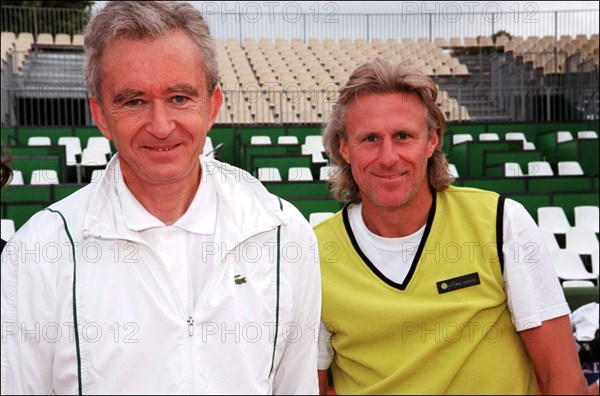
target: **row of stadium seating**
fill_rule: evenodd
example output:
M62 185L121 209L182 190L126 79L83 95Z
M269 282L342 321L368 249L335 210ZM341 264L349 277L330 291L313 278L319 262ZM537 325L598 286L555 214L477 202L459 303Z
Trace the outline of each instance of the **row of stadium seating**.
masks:
M598 261L599 247L598 237L599 229L599 211L598 206L576 206L573 211L574 217L574 223L570 222L563 208L554 206L555 207L540 207L537 211L537 219L546 247L550 253L559 279L568 285L576 282L575 286L598 286L599 265Z
M402 59L413 63L427 74L451 82L451 86L468 82L472 74L467 65L454 54L458 47L454 39L452 46L440 39L432 42L422 39L355 40L309 39L306 43L299 39L287 40L245 39L241 46L237 38L217 41L217 52L221 73L221 88L226 92L224 105L217 122L241 124L296 123L312 123L325 121L337 96L337 90L356 66L376 56L383 56L393 59ZM80 47L67 54L62 48L60 52L53 53L48 45L38 46L34 57L29 56L33 43L33 35L22 33L16 39L11 32L3 32L3 58L11 62L16 75L21 75L38 82L82 85L81 66L84 58ZM598 36L588 38L564 36L559 41L549 37L523 39L517 36L508 41L498 38L499 49L514 51L515 55L547 72L564 73L568 56L579 50L582 60L592 56L597 66ZM469 120L471 116L468 107L442 87L438 103L449 120ZM453 81L448 79L466 79Z
M296 55L305 55L308 48L317 60L342 59L350 61L367 56L371 57L381 55L390 57L415 55L411 59L416 60L416 65L424 68L431 74L448 74L461 75L468 74L468 69L443 49L450 49L480 47L496 47L519 53L529 53L528 60L535 60L538 66L544 66L547 62L542 58L536 58L535 53L559 51L570 55L577 51L582 52L582 58L595 57L595 64L598 65L598 35L587 36L579 35L574 38L568 35L563 35L558 40L552 36L530 36L526 38L516 36L511 38L502 34L493 42L490 36L464 37L464 43L460 37L453 37L448 40L441 37L436 38L431 42L424 38L415 40L408 38L400 40L394 38L386 40L374 39L369 42L363 39L352 41L348 39L335 40L331 39L319 40L310 38L306 44L300 39L285 40L280 38L274 40L275 44L269 39L256 40L248 38L243 40L243 47L251 61L257 50L266 55L275 55L277 58L285 53ZM28 52L34 44L40 46L72 46L81 47L83 43L83 35L79 34L72 36L65 34L57 34L55 38L50 33L39 33L35 38L32 33L22 32L17 36L12 32L2 32L2 59L9 51ZM226 40L226 47L230 50L239 46L237 39ZM218 47L224 49L225 45L222 40L217 40Z
M576 141L577 153L597 160L598 140L587 133L580 136L579 131L589 130L588 125L576 124L522 125L515 124L463 125L450 124L444 144L451 159L456 161L458 166L475 172L484 169L482 176L464 174L455 179L455 185L478 187L497 191L523 204L543 230L543 234L551 252L553 262L569 303L572 309L597 298L598 272L597 256L598 194L599 185L597 163L594 169L579 176L527 177L506 177L493 173L490 167L474 166L461 156L468 156L472 162L479 151L485 164L494 155L505 161L533 154L538 158L563 158L566 152L560 148ZM205 150L224 144L219 157L244 168L260 178L259 170L266 168L276 169L282 176L283 181L264 181L265 188L289 201L313 224L341 209L342 205L330 196L326 180L330 170L325 154L313 161L315 152L324 153L319 128L286 126L278 128L213 128ZM28 169L32 178L34 165L48 167L66 172L69 181L69 169L65 147L58 144L61 137L81 136L80 142L85 145L100 136L98 130L73 128L2 128L2 142L10 141L9 150L21 154L23 150L39 150L27 159L15 155L14 168ZM85 183L66 183L61 180L59 184L39 185L12 185L2 190L2 218L13 221L2 225L3 234L12 227L17 229L34 213L81 188ZM560 229L545 221L542 215L545 207L560 209L566 219ZM26 142L39 135L50 137L51 146L28 146ZM517 145L507 139L516 128L523 131ZM577 215L580 208L596 209L595 215ZM468 133L472 138L452 145L456 137ZM524 150L524 142L534 144L534 150ZM499 145L508 143L508 149L495 152ZM498 135L498 140L488 141L490 133ZM588 232L586 228L595 223L597 228ZM312 180L302 176L307 170ZM571 138L564 133L567 128L571 131ZM589 221L582 226L582 219ZM290 178L290 173L297 175Z
M504 47L509 50L513 50L522 43L524 47L544 46L549 47L556 43L570 44L575 47L580 48L590 41L598 40L598 35L594 34L589 37L583 34L579 34L574 37L562 34L558 40L553 36L548 35L543 37L535 36L522 37L518 36L510 37L506 35L500 35L494 40L491 36L468 37L463 38L457 37L435 37L433 43L436 47L447 48L486 47ZM32 33L22 32L17 36L14 32L2 31L2 38L3 44L10 45L17 41L31 44L65 46L83 46L83 34L72 35L61 33L54 35L47 33L39 33L35 38ZM367 41L363 39L352 40L346 39L335 40L331 39L320 40L312 38L307 40L310 46L334 47L338 44L360 48L366 45ZM398 39L392 38L385 41L376 38L370 41L377 46L383 46L393 43L400 42L407 45L427 45L431 42L426 38L419 38L415 40L411 38ZM279 44L287 44L288 40L281 38L271 39L265 38L258 41L260 45ZM253 39L247 38L242 42L245 47L250 46L257 41ZM304 41L300 39L291 39L292 44Z
M598 139L575 139L555 143L559 150L553 151L554 146L543 143L544 137L557 132L538 131L536 136L527 131L528 138L537 143L539 150L527 151L515 146L512 141L467 141L452 146L452 140L465 131L451 125L444 144L445 149L458 177L455 183L459 185L482 187L505 193L529 197L527 206L534 215L537 206L550 204L553 194L542 197L537 195L546 191L553 191L557 194L575 193L590 198L598 191L598 165L597 161ZM222 129L217 127L210 133L206 152L211 151L216 144L225 147L217 153L221 159L246 169L257 177L259 168L277 168L283 182L274 182L280 194L286 197L311 196L314 191L319 193L314 195L322 198L328 194L322 182L321 169L327 165L318 128L256 128ZM75 183L79 181L89 181L93 170L106 164L106 157L83 172L84 177L80 180L67 159L66 146L55 144L48 146L28 146L25 140L38 135L50 135L52 143L58 143L59 138L85 131L86 143L96 139L90 139L92 131L86 129L2 128L3 142L7 142L15 163L15 169L22 170L26 185L30 183L32 172L38 169L55 170L60 183ZM507 162L515 162L526 170L529 161L540 161L544 158L549 159L553 156L557 157L550 165L555 175L543 177L508 177L504 172ZM289 176L290 168L307 167L316 186L302 191L302 187L290 187ZM558 174L558 161L579 162L584 174L565 176ZM559 149L575 141L575 158L563 158L572 152ZM272 144L257 144L260 139ZM505 136L507 132L498 131L499 136ZM597 204L597 197L589 204ZM99 131L95 130L95 134L100 137ZM475 125L471 131L478 130Z

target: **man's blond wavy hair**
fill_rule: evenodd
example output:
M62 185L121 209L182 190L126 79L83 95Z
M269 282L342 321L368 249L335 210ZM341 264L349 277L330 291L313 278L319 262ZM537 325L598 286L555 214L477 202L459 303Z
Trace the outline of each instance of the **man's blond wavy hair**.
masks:
M371 94L414 93L419 97L425 108L428 136L435 132L438 136L438 143L427 164L427 170L429 185L436 191L444 190L452 183L453 179L448 170L448 164L442 149L444 133L446 128L446 121L444 115L436 103L438 96L438 90L436 84L426 75L414 67L404 63L394 64L384 58L377 58L360 66L351 74L348 82L340 91L339 98L333 108L331 116L326 125L323 134L324 145L333 165L337 165L337 171L330 175L329 181L332 194L339 202L350 201L357 203L361 202L360 190L352 175L350 164L345 161L339 151L341 139L347 139L347 132L345 128L345 113L349 104L361 95Z

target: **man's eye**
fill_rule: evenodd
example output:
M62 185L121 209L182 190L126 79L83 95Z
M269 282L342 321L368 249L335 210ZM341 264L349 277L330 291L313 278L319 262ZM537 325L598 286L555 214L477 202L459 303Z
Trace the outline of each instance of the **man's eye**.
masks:
M409 136L408 134L404 133L400 133L397 135L400 140L404 140L408 138Z
M377 136L367 136L365 139L365 141L370 142L375 142L377 138L375 137Z
M131 100L125 103L125 105L131 107L135 107L139 106L143 103L141 99L133 99L135 100Z
M173 102L177 104L183 104L187 102L188 98L184 96L176 96L172 98Z

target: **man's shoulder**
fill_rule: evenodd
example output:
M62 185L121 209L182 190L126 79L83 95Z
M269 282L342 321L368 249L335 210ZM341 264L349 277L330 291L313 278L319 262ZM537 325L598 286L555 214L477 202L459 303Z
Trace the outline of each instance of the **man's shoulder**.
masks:
M499 203L500 195L499 193L492 191L469 187L463 187L449 186L446 190L436 192L438 203L443 205L444 202L455 207L458 205L461 207L468 207L474 210L483 205L489 205L495 207Z
M280 205L281 209L286 217L288 218L288 222L313 231L308 221L305 217L296 206L284 199L280 197L270 193L272 199L276 200L278 205Z
M313 226L315 233L319 239L334 232L338 231L344 227L343 214L343 209L325 219Z
M81 188L71 194L49 206L49 209L58 210L68 212L75 210L82 205L86 205L90 197L96 194L97 187L94 183L90 183L81 187Z
M245 170L225 162L220 161L212 158L202 157L202 162L204 175L209 176L215 176L220 177L220 180L224 182L228 181L243 182L253 182L258 180Z
M32 237L39 241L56 239L60 229L64 228L66 222L71 224L75 221L79 221L83 219L84 208L88 207L89 198L94 195L94 185L86 185L75 192L32 215L26 223L19 229L15 235L16 237L28 239Z
M438 194L466 195L481 196L497 197L500 195L498 193L490 190L486 190L472 187L467 187L449 186L448 188L442 191L438 191Z
M209 158L203 158L203 172L202 179L211 177L218 191L222 191L231 194L239 194L243 189L247 194L251 190L263 194L268 192L259 180L246 171L230 164Z

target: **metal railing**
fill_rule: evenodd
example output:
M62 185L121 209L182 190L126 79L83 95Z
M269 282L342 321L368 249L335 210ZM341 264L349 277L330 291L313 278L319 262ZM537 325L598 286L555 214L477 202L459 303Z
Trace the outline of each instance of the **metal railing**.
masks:
M440 104L449 122L503 122L581 121L598 120L598 93L594 90L585 90L585 85L595 78L593 74L583 79L574 74L570 78L560 77L569 84L537 85L533 86L519 85L516 79L503 85L484 86L454 85ZM331 92L315 91L281 91L276 93L278 99L274 101L265 99L273 96L266 92L253 92L251 96L241 88L234 91L224 91L224 101L216 121L219 125L254 125L321 124L327 121L335 100ZM84 89L74 95L71 86L63 90L58 86L46 87L15 86L7 90L7 102L12 106L2 126L25 126L74 127L95 125L89 110L89 102ZM467 104L475 101L479 103L479 115L475 117ZM36 95L36 90L47 94Z
M233 37L238 38L240 43L246 38L302 38L305 42L311 38L323 39L330 38L364 39L411 38L415 39L425 37L432 41L437 37L468 37L491 36L500 31L505 31L517 36L552 36L557 39L562 35L591 34L598 34L599 10L548 11L498 12L478 13L443 11L436 13L409 12L402 14L316 14L299 13L286 14L242 12L234 13L213 13L209 9L204 13L215 36L222 39Z
M509 54L483 54L479 48L479 54L463 55L463 62L467 56L479 59L478 69L487 62L493 63L490 73L454 79L434 78L448 98L441 104L450 121L516 121L533 122L546 119L583 120L598 120L598 67L592 60L579 60L579 53L569 55L559 52L517 54L508 59ZM215 34L240 35L235 40L250 37L275 39L279 33L306 40L316 35L322 40L329 38L384 38L389 35L398 38L411 34L433 38L437 36L488 34L499 28L506 28L502 21L512 18L514 23L519 13L502 13L503 19L494 18L487 14L454 14L449 12L437 14L426 13L381 15L369 14L338 15L334 14L299 14L293 19L287 14L266 15L253 19L243 12L218 14L207 8L204 13L211 22ZM81 49L51 53L37 52L36 46L27 57L17 51L8 54L2 68L1 96L2 100L1 119L2 125L86 126L94 124L89 112L87 94L81 72L83 56ZM339 86L332 82L329 86L307 89L290 82L290 86L271 91L257 83L224 91L225 102L216 122L226 124L322 123L328 117ZM583 20L576 32L598 32L598 10L528 14L528 20L547 18L543 23L522 24L520 35L545 35L552 30L554 37L560 37L573 17ZM11 12L30 12L26 8L2 6L3 18ZM36 27L55 10L38 10ZM19 58L27 59L27 66L15 72ZM547 63L554 71L545 73ZM524 57L535 57L529 64Z
M417 38L424 37L432 41L437 37L464 37L491 36L500 31L506 31L514 36L552 36L557 39L562 35L595 34L599 32L599 10L540 11L535 1L520 6L516 3L510 7L510 11L502 11L497 3L491 2L482 6L474 2L406 2L402 4L403 13L375 14L341 14L335 2L329 2L307 12L303 11L297 3L259 2L249 2L243 5L238 2L197 2L198 6L209 23L214 36L222 39L237 38L241 44L244 38L301 38L306 42L309 38L358 39ZM1 10L2 30L12 30L17 34L21 32L40 33L53 33L80 34L94 9L77 10L73 9L19 7L2 5Z

